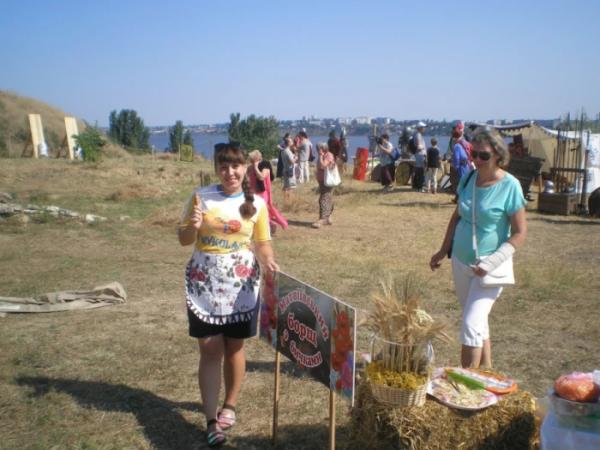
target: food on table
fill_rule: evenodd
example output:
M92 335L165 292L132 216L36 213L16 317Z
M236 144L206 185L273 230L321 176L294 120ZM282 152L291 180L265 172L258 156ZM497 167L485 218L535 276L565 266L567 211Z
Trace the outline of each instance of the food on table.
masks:
M424 385L428 379L428 375L421 375L409 372L397 372L393 370L386 369L384 366L383 361L378 360L368 364L366 368L366 372L369 380L375 383L394 388L410 390L415 390Z
M498 397L494 394L484 389L471 389L464 384L453 380L441 377L433 378L428 387L428 393L443 403L451 407L460 409L473 410L482 409L492 405L498 401Z
M514 392L517 388L517 383L513 380L503 375L487 370L467 368L453 367L445 369L446 375L473 388L485 389L495 394L504 394Z
M598 401L600 397L600 386L594 383L593 377L591 373L572 372L573 373L559 377L554 384L554 388L557 395L562 398L572 401L593 403Z
M470 389L485 389L485 385L479 381L471 378L469 376L449 370L447 370L446 373L447 378L451 379L466 386Z

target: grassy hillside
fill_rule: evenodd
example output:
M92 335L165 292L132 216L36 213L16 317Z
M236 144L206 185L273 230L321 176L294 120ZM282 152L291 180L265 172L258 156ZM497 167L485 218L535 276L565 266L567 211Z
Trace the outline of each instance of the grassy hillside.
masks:
M32 113L41 114L45 138L49 148L50 155L55 155L65 137L64 117L70 114L40 101L10 92L0 90L0 156L9 157L20 156L26 143L30 138L30 132L28 114ZM78 126L81 132L86 126L82 120L78 120Z

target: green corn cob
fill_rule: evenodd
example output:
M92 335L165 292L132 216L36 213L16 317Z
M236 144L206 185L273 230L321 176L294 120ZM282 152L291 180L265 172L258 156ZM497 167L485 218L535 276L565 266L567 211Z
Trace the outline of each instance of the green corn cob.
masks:
M457 382L459 382L463 384L471 389L485 389L485 385L481 382L471 378L465 375L454 372L451 370L446 370L446 375L450 378Z

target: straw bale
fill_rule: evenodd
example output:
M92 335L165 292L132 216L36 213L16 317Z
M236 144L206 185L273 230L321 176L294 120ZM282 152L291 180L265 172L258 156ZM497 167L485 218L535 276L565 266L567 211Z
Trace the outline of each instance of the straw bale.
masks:
M394 408L376 401L373 397L366 381L360 381L357 390L356 405L352 411L351 426L352 434L350 448L414 450L429 449L473 449L500 450L539 449L538 433L535 417L535 401L531 394L525 391L520 391L506 395L494 406L475 412L452 409L428 397L424 407Z

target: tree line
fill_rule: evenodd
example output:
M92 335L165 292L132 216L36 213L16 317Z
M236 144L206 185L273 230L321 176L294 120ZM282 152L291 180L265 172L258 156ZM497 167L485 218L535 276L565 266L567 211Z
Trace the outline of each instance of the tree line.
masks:
M277 156L280 130L277 119L273 117L260 117L252 115L242 119L240 113L231 113L228 129L229 140L240 142L243 148L249 151L256 149L261 151L265 159L270 159ZM123 109L118 112L114 110L109 113L109 120L108 139L130 151L139 152L146 152L150 150L149 136L150 132L137 112L132 109ZM99 129L88 125L86 129L77 136L78 145L82 147L85 160L95 161L99 158L104 142L101 138L101 133ZM194 151L194 142L190 130L186 130L182 121L178 119L173 126L169 128L169 146L167 150L174 153L182 151Z

